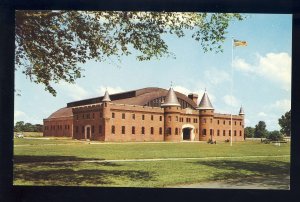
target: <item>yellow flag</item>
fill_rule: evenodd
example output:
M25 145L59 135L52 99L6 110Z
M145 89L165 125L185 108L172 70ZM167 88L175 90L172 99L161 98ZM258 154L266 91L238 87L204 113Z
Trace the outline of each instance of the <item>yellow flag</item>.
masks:
M248 45L246 41L235 40L234 38L234 44L235 48L237 46L247 46Z

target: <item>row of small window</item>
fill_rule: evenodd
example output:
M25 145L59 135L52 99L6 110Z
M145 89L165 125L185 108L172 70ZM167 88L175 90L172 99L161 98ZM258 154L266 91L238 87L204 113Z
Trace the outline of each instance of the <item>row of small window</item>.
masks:
M206 123L206 118L203 118L202 121L202 123ZM217 124L219 125L220 124L220 120L217 120ZM225 119L224 121L223 119L223 125L227 124L226 123ZM237 125L237 121L234 121L234 125ZM214 122L213 121L213 119L210 119L210 123ZM231 125L231 121L228 121L228 124ZM240 125L242 125L242 123L240 120Z
M70 129L70 125L64 125L64 126L63 128L63 125L52 125L50 126L45 126L44 129L47 130L62 130L64 128L65 130L69 130Z
M132 119L135 120L136 119L136 115L135 114L131 114ZM122 119L125 119L126 118L126 114L124 113L122 113ZM112 114L111 118L112 116L112 118L116 118L116 115L113 111ZM153 120L154 120L154 115L150 115L150 119ZM143 119L141 120L145 120L145 115L143 114L141 118ZM162 121L162 116L159 116L159 121Z
M136 134L137 130L136 132L136 128L137 127L133 126L131 128L131 134ZM125 134L126 133L126 129L125 126L121 126L121 134ZM113 124L113 126L111 126L111 133L114 134L116 133L116 128ZM141 127L141 131L140 131L143 136L145 133L145 127ZM154 133L154 127L150 127L150 134L153 135ZM159 127L159 134L162 135L162 127Z
M90 118L94 119L95 118L95 114L93 112L91 117L90 114L90 113L85 113L87 114L83 114L81 115L82 119L92 119ZM78 115L76 115L76 120L78 120L80 116ZM102 113L100 111L100 119L102 117Z
M101 134L102 134L102 125L99 125L98 129L98 133ZM91 129L91 133L95 133L95 128L92 124ZM79 126L76 126L75 128L75 132L78 133L79 131ZM83 125L81 128L81 132L84 133L85 132L85 128Z
M205 136L206 136L207 132L206 134L206 129L203 129L202 131L202 135ZM210 129L210 135L213 135L214 132L213 129ZM220 130L217 130L217 136L220 136ZM223 130L223 136L226 136L226 130ZM234 130L234 136L237 136L237 132L238 131ZM231 130L229 130L228 133L229 136L231 136ZM242 136L242 131L239 131L239 136Z

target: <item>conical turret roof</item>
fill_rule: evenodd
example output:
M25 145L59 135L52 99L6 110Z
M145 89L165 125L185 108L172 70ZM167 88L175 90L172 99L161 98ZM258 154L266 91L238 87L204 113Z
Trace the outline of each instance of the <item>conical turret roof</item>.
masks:
M244 110L242 106L240 108L239 115L244 115L244 113L245 115Z
M214 109L211 103L207 93L206 94L206 90L203 95L201 100L197 109Z
M169 90L164 103L160 105L163 107L172 106L181 106L179 102L178 101L177 97L172 87Z
M106 89L105 93L104 98L103 96L102 102L110 102L111 100L108 92Z

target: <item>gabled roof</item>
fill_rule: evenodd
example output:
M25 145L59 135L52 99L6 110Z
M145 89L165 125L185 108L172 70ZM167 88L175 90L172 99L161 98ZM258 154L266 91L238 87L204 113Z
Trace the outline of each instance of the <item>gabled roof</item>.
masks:
M178 101L177 97L172 87L169 90L164 103L160 105L163 107L172 106L181 106L179 102Z
M72 109L73 108L69 108L66 107L62 108L56 111L50 115L47 119L58 118L65 117L69 117L73 116Z
M205 92L207 91L205 91L201 100L197 109L214 109L211 103L207 93Z

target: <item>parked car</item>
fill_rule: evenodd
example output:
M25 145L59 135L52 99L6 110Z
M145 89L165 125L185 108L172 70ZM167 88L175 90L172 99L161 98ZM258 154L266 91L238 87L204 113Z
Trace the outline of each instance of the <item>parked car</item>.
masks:
M18 133L14 136L17 138L24 138L24 135L22 133Z

